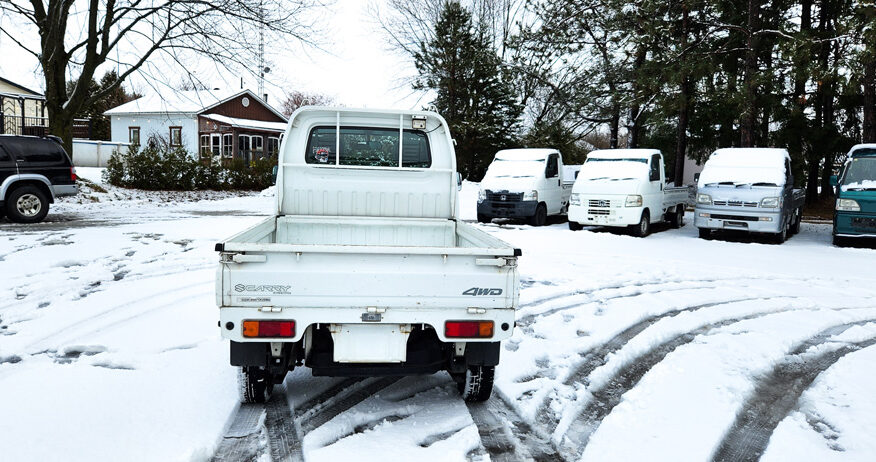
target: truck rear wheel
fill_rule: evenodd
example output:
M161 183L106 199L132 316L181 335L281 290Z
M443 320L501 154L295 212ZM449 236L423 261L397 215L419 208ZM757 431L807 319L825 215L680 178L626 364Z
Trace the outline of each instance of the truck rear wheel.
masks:
M682 205L678 205L673 213L669 216L669 220L671 227L677 229L683 227L684 223L684 208Z
M274 383L273 377L269 371L263 367L255 366L245 366L240 368L238 376L240 399L242 403L263 403L268 401L272 394Z
M488 400L491 395L494 379L495 366L468 366L465 373L454 377L457 382L457 387L465 402L482 402Z
M547 214L546 205L542 203L538 204L538 205L534 214L529 221L531 226L543 226L546 222L547 218Z
M573 221L568 221L568 226L570 230L575 231L579 231L583 229L583 225L581 223Z

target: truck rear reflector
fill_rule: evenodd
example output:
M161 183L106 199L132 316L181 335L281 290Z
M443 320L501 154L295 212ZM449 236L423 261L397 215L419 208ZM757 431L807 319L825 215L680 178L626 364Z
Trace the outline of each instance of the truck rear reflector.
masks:
M445 336L449 338L489 338L493 336L493 329L494 325L493 321L447 321L445 324Z
M295 321L289 320L287 321L243 321L243 336L249 338L266 338L289 337L294 337L295 333Z

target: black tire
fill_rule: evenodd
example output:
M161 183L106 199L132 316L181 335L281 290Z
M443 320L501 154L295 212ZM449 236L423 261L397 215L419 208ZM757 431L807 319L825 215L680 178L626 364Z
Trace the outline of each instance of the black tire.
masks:
M25 185L15 189L8 194L5 202L6 208L6 212L10 220L17 223L36 223L42 221L48 213L49 207L49 202L45 193L37 187L32 185Z
M273 378L268 370L262 367L254 366L246 366L240 368L238 376L240 399L241 403L263 403L270 400L274 384Z
M493 220L485 215L477 214L477 221L480 223L489 223Z
M573 221L568 221L568 226L570 230L575 231L579 231L583 229L583 225L580 223Z
M684 226L684 207L681 205L677 205L675 209L670 215L668 220L672 228L678 229Z
M544 226L546 222L547 218L547 212L545 203L539 203L534 214L529 220L529 224L533 226Z
M698 228L699 236L701 239L710 240L712 235L711 229L707 228Z
M788 235L788 231L789 225L784 225L781 231L773 235L773 244L783 244L787 239Z
M631 226L631 231L633 236L642 238L647 237L650 232L650 216L648 211L646 209L643 213L638 224Z
M846 247L848 246L848 242L846 238L834 235L832 237L832 242L834 246L839 247Z
M494 378L495 366L468 366L463 378L461 373L457 378L457 387L465 402L482 402L488 400L492 393Z
M800 232L802 217L802 210L798 208L795 212L794 220L791 226L790 231L790 235L795 235Z

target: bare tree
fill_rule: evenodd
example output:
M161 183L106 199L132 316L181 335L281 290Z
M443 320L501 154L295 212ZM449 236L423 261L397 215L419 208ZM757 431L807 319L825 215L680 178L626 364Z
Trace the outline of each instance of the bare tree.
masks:
M336 100L332 97L328 95L319 93L310 93L299 91L294 91L287 93L286 97L281 106L281 112L288 117L296 110L302 106L315 105L323 106L336 105Z
M326 2L318 0L88 0L84 17L73 7L86 4L72 0L0 0L0 14L12 20L0 23L0 32L39 60L45 83L46 105L49 118L49 132L62 138L69 153L72 147L72 125L74 114L115 90L134 73L143 73L151 63L161 57L184 70L189 59L209 59L221 68L248 72L258 51L258 34L263 32L267 38L287 44L311 45L316 16L310 11ZM85 90L101 66L112 66L118 69L117 80L94 94ZM78 82L68 93L67 80ZM166 68L157 79L166 79ZM39 43L39 48L31 47L30 43ZM157 76L149 75L146 80L153 80Z

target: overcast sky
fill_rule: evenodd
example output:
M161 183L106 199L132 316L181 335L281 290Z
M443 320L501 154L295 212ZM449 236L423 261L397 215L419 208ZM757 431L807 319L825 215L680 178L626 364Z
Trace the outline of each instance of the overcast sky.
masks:
M267 57L271 72L267 77L266 91L270 94L270 102L277 104L285 89L324 93L333 97L342 105L354 107L413 109L423 107L428 101L402 82L416 72L410 60L389 52L385 36L368 12L368 3L382 4L383 0L336 0L335 4L319 15L325 36L318 38L326 51L311 49L305 53L298 47L289 47L284 44L266 43ZM37 60L29 54L21 50L8 38L0 36L0 76L40 92L44 87ZM204 82L210 82L212 86L240 86L240 77L223 73L202 71ZM137 76L128 85L143 91L150 91L150 85ZM258 82L253 77L244 76L245 87L257 92ZM177 84L183 76L170 73L167 84ZM161 64L157 63L153 75L161 75ZM168 71L175 71L168 66Z

